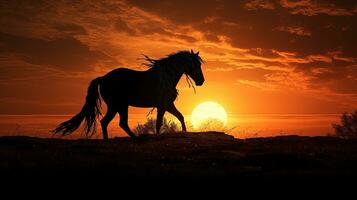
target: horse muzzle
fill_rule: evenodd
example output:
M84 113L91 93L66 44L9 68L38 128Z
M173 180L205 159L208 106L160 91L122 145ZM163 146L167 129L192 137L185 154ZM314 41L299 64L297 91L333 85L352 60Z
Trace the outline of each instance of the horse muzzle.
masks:
M198 86L202 86L205 80L204 79L196 82L194 83Z

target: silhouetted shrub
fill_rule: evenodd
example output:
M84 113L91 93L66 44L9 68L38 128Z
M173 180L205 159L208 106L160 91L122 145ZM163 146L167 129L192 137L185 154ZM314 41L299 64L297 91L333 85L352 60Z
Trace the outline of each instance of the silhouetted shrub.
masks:
M335 130L335 132L336 136L346 138L356 138L357 136L357 111L356 111L352 113L344 113L341 117L341 124L334 124L332 125Z
M144 134L155 134L156 132L156 119L150 118L148 118L146 122L143 124L139 124L134 128L134 132L139 135ZM164 117L163 122L160 131L162 133L171 133L176 132L179 130L178 126L174 121L168 120L165 118Z

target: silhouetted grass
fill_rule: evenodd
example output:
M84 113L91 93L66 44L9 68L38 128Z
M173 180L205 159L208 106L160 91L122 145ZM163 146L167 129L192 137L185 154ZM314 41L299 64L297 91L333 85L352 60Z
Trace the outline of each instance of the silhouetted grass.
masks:
M226 127L224 126L223 122L220 121L216 119L208 119L203 122L197 127L194 128L189 122L186 122L192 131L208 132L212 131L217 132L223 132L228 134L237 127L230 127L232 128ZM139 135L146 134L156 134L156 119L152 118L147 118L147 121L143 124L139 124L133 129L135 134ZM178 122L164 118L163 123L160 130L160 133L173 133L177 132L181 130L181 127Z
M194 128L196 130L206 132L213 131L224 132L228 134L237 127L232 127L230 128L225 126L223 122L219 120L212 118L213 119L208 119L200 123L198 127Z
M156 134L156 119L150 118L148 118L146 122L143 124L139 124L134 128L134 132L138 135L147 134ZM173 133L178 131L179 130L178 126L175 122L171 120L166 120L168 119L164 118L163 121L160 131L160 133Z

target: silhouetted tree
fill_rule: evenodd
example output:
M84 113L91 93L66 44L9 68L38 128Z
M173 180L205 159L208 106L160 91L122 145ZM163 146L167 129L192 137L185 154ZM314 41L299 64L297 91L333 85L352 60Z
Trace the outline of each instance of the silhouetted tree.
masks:
M148 118L146 122L143 124L139 124L135 127L134 132L139 135L144 134L155 134L156 132L156 119L150 118ZM178 125L177 125L174 121L168 120L165 118L163 118L163 123L160 130L161 133L173 133L178 131L179 129Z
M336 137L337 136L345 138L356 138L357 136L357 111L356 111L352 113L344 113L341 117L341 124L334 124L332 125L335 130Z

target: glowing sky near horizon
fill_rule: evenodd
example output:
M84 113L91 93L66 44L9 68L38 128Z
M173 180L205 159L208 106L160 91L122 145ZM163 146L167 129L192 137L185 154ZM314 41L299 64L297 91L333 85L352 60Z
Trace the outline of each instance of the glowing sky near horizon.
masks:
M205 84L197 89L197 95L182 80L178 87L180 94L176 103L178 108L185 114L191 113L194 107L203 101L214 101L222 105L229 114L339 113L355 109L357 104L357 1L288 0L272 1L251 0L241 1L229 0L187 1L183 0L149 1L142 0L124 1L105 0L101 1L27 1L15 0L2 2L0 8L0 114L72 114L78 112L83 103L88 82L92 79L118 67L126 67L139 70L146 69L139 57L143 54L158 58L179 50L193 49L199 51L205 62L203 68L206 78ZM131 109L135 113L147 113L147 110Z

